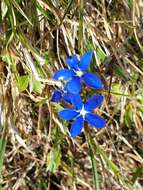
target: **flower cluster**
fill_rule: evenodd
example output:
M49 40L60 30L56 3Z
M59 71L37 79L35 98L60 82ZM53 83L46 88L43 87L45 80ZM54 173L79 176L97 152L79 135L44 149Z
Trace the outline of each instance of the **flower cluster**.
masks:
M73 122L71 125L70 129L70 133L72 137L74 137L80 134L82 129L84 125L84 121L88 122L92 126L97 128L101 128L105 127L105 120L101 117L93 113L93 110L101 105L104 99L102 95L94 95L90 98L84 103L83 104L82 99L80 94L82 91L82 86L88 86L88 87L93 89L100 90L103 88L103 84L99 76L93 73L88 72L92 58L93 51L89 51L83 55L79 61L76 55L74 55L67 57L66 62L68 67L64 69L60 69L56 71L53 77L54 80L60 80L62 84L60 88L57 88L54 92L52 96L51 101L55 102L59 102L63 100L69 104L70 104L70 108L66 108L59 112L59 117L65 120L72 120Z

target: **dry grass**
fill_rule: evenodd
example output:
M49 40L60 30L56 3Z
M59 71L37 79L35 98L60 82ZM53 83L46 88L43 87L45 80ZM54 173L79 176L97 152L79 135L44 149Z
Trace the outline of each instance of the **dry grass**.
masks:
M64 190L68 189L79 190L93 190L95 185L99 184L101 190L121 190L125 189L142 190L143 186L143 81L143 48L142 44L143 38L143 25L142 21L143 13L143 2L140 0L116 0L85 1L81 0L77 1L72 0L68 1L63 0L59 1L34 0L29 1L25 0L1 0L0 27L0 49L1 53L0 64L0 132L1 136L0 145L0 165L1 175L0 179L1 189L16 190L30 190L59 189ZM72 53L76 53L80 55L90 48L94 51L94 60L91 68L92 72L98 72L102 78L105 87L102 93L104 94L106 99L103 106L98 112L103 115L107 122L106 128L98 131L90 127L89 132L91 133L88 144L88 138L83 132L80 137L72 139L68 136L67 129L68 126L66 122L61 122L57 116L57 112L60 108L58 105L50 103L50 98L56 83L51 80L52 75L57 69L65 66L65 58ZM92 178L98 170L98 177Z

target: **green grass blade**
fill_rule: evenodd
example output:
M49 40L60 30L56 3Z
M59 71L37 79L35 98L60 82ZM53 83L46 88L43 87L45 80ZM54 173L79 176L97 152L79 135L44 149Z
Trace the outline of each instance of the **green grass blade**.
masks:
M1 138L0 141L0 175L1 175L3 164L5 151L6 145L6 140L3 138Z
M96 190L100 190L99 182L99 178L97 168L96 160L94 156L95 154L94 149L92 145L92 143L90 139L90 137L88 134L87 140L89 149L89 153L91 161L92 167L93 179L95 188L94 186L94 189Z
M95 186L95 190L99 190L100 189L99 186L99 179L97 170L96 161L94 157L94 155L91 145L89 147L91 162L92 163L93 177Z
M62 18L61 23L62 25L62 23L65 18L71 7L73 2L75 1L71 0L70 1L68 4L64 14Z
M47 156L47 160L46 164L47 168L47 171L50 171L52 173L56 173L57 170L60 164L61 160L61 151L59 146L54 146L56 147L53 147Z
M12 1L12 2L14 6L21 14L28 22L31 26L33 25L26 15L25 14L18 4L15 0Z
M124 189L129 190L133 190L133 187L130 181L129 180L129 179L122 175L120 170L116 164L114 164L114 162L108 158L108 157L104 151L104 150L100 148L100 147L97 143L95 144L96 143L92 144L95 145L97 150L97 151L106 163L108 168L112 171L117 179L124 185Z
M133 0L128 0L128 5L131 10L133 6Z

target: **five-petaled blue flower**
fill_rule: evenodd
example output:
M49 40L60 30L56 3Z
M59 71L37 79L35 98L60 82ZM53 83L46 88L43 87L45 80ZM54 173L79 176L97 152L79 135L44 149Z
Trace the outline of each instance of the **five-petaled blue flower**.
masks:
M67 57L66 62L69 68L65 69L60 69L54 74L53 79L57 80L61 80L66 82L65 85L65 89L67 89L70 93L77 94L80 92L81 88L81 82L84 81L86 85L92 88L94 88L98 90L100 90L103 88L103 84L101 80L97 75L92 73L88 73L87 70L89 69L92 58L93 51L89 51L83 55L80 60L80 63L76 55L74 55Z
M103 100L103 96L101 95L95 95L88 99L85 103L85 104L82 103L81 96L78 94L71 94L69 95L73 108L71 109L65 109L59 112L59 117L65 120L73 120L73 123L71 124L70 131L71 136L74 137L80 134L84 124L84 121L88 122L91 125L97 128L101 128L105 127L105 120L101 117L97 115L92 113L94 109L98 107L102 104Z

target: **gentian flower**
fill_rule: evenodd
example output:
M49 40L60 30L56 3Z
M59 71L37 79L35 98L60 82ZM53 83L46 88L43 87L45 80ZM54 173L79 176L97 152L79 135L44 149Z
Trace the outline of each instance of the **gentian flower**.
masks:
M85 104L82 103L81 96L78 94L70 94L70 99L73 106L73 108L71 109L65 109L59 112L59 117L65 120L73 120L73 123L71 124L70 131L71 136L74 137L80 134L82 129L84 125L84 121L88 122L88 123L94 127L98 128L102 128L105 127L105 120L101 117L97 115L92 113L94 109L98 107L102 104L103 100L103 96L101 95L95 95L88 99L85 103Z
M65 101L69 103L71 103L69 96L69 94L66 90L62 90L58 89L56 90L54 90L54 91L51 98L51 102L60 102L62 98L64 101Z
M53 79L58 80L62 80L66 82L65 88L71 93L76 94L78 94L81 89L81 81L84 81L86 85L90 87L95 89L100 90L103 88L103 84L101 80L97 75L92 73L88 73L87 70L89 69L92 58L93 51L89 51L83 55L80 60L80 63L76 55L74 55L67 57L66 62L69 68L65 69L60 69L54 74Z
M61 100L62 96L62 92L59 90L55 90L52 95L51 100L51 102L59 102Z

